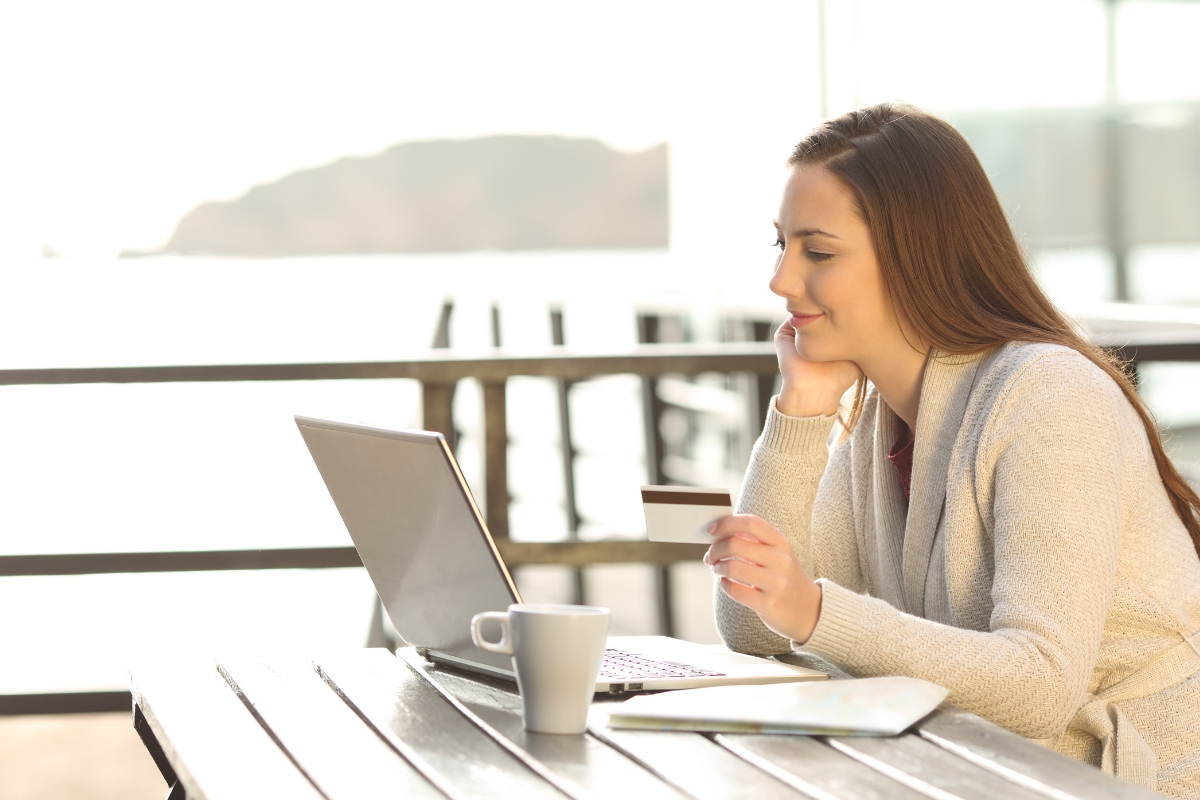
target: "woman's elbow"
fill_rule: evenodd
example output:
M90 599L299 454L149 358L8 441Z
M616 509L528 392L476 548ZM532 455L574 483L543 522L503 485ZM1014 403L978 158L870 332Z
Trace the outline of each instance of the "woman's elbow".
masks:
M1078 703L1068 707L1064 705L1054 709L1047 709L1039 702L1030 707L1013 709L1014 713L1007 719L993 719L1001 726L1028 739L1040 740L1052 738L1062 733L1073 719Z
M1011 691L992 693L992 702L984 702L976 712L1009 730L1030 739L1048 739L1061 734L1071 722L1082 702L1086 689L1064 671L1047 662L1042 670L1033 670L1032 674L1042 673L1032 680L1022 682ZM963 701L960 705L969 710L972 703Z

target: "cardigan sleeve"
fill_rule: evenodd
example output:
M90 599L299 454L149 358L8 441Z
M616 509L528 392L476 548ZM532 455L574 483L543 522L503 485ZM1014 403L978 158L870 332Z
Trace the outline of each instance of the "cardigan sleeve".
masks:
M994 570L990 591L992 610L988 631L965 630L903 613L882 600L861 595L833 582L823 581L822 615L804 649L826 658L856 676L906 675L930 680L951 690L948 700L1030 738L1047 738L1064 730L1085 697L1098 655L1109 602L1115 582L1122 513L1122 486L1126 461L1142 459L1146 440L1133 438L1141 427L1118 386L1080 355L1059 353L1033 359L1011 378L990 413L975 459L975 491L981 516L992 534Z
M827 441L835 420L834 416L804 418L790 417L780 413L772 399L763 432L753 449L736 512L756 515L775 526L788 537L797 556L805 566L811 565L811 523L813 503L828 459ZM755 612L731 599L721 591L718 580L715 584L714 608L717 627L726 645L733 650L759 656L792 652L791 642L767 629Z

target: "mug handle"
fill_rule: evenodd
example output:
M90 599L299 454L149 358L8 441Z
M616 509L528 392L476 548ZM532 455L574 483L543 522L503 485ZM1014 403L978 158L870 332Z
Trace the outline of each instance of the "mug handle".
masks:
M481 649L490 652L505 655L513 655L513 650L509 625L510 621L508 612L493 612L476 613L471 621L471 637L474 644ZM499 642L493 643L486 640L483 636L481 630L482 623L489 620L494 620L501 625L501 637Z

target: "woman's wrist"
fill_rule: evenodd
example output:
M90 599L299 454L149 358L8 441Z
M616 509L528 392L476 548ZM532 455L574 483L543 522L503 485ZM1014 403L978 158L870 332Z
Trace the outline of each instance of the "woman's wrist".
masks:
M823 598L823 592L820 584L814 582L811 586L816 595L809 602L804 604L804 613L799 625L799 630L795 632L802 636L792 637L792 641L799 645L804 645L811 637L816 627L819 623Z
M806 417L827 416L836 415L840 401L840 395L831 397L823 396L820 392L791 387L785 381L776 399L776 408L782 414L792 417Z

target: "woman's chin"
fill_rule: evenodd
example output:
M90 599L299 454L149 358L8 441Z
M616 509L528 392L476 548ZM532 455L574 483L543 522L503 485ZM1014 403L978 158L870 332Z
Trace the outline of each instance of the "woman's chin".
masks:
M802 335L796 337L795 344L795 350L800 357L807 361L818 363L839 360L839 357L835 354L828 352L828 348L824 348Z

